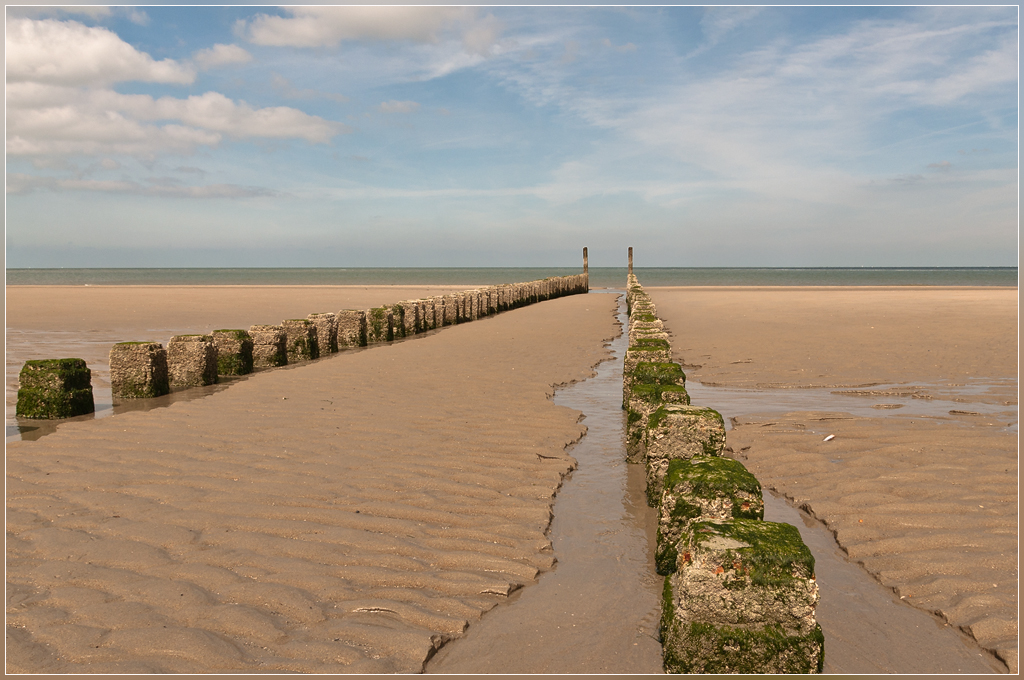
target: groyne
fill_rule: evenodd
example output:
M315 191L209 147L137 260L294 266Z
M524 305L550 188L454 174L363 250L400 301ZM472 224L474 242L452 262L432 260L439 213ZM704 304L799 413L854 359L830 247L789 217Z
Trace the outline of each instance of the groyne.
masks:
M647 502L659 512L656 553L657 573L664 576L661 629L665 671L675 673L821 673L824 659L824 637L814 615L819 593L814 574L814 559L795 526L765 521L761 486L740 462L723 457L725 430L722 416L715 410L691 404L682 367L672 361L670 341L653 303L632 272L632 251L630 247L627 292L629 346L624 359L623 406L627 414L627 459L646 468Z
M448 295L402 301L366 309L343 309L336 312L313 312L303 319L286 319L277 325L253 325L246 329L218 329L207 334L172 337L166 346L156 341L130 341L115 343L109 354L112 398L120 401L150 398L193 387L216 384L222 376L237 376L325 357L345 350L387 342L478 319L539 302L589 291L588 256L584 247L584 273L471 289ZM80 385L83 374L88 381L88 371L78 373L74 383L64 379L63 365L79 359L28 361L26 377L46 371L47 392L45 406L40 406L39 378L19 394L18 417L45 419L65 418L92 412L91 385ZM91 396L87 401L77 395L88 387Z

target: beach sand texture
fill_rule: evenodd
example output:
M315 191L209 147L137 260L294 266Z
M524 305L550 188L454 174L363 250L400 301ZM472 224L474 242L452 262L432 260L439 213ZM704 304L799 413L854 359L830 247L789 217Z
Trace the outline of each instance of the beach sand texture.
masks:
M546 531L555 491L575 462L564 450L585 431L577 411L552 404L553 385L585 379L607 352L602 341L615 335L613 296L577 296L562 298L389 345L254 375L208 396L163 408L68 424L38 441L10 443L7 452L8 552L7 672L213 672L217 671L416 672L437 647L554 563ZM125 329L169 328L179 332L194 319L198 331L276 321L288 316L422 296L424 292L387 287L303 297L260 314L260 291L241 293L217 315L201 292L147 291L157 310L141 309ZM114 308L69 310L61 329L94 329L119 316L122 296L108 295ZM29 305L48 318L43 291Z
M828 386L861 394L839 395L815 408L780 415L751 413L738 417L727 437L731 455L742 460L766 488L775 489L825 523L847 554L908 603L935 614L965 631L1017 672L1017 351L1017 289L946 288L647 288L672 336L675 358L686 366L689 379L720 386L754 388L768 401L782 390ZM909 417L887 406L910 399L941 398L960 402L963 413ZM879 417L859 417L842 411L842 400L860 399L878 407ZM972 405L986 404L986 415L972 415Z

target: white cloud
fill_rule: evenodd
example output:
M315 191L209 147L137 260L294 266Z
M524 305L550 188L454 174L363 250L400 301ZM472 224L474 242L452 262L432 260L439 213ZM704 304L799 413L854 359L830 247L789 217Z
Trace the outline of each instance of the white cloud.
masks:
M105 89L88 90L31 83L16 83L7 85L7 117L8 151L11 155L63 154L150 154L160 152L189 153L197 146L218 145L223 138L303 139L311 143L327 143L333 136L349 131L346 126L288 107L254 108L244 102L236 102L215 91L182 99L167 96L156 99L148 95L126 95Z
M250 62L253 57L248 51L236 45L216 44L212 47L196 51L193 55L193 60L203 70L225 65L242 64Z
M391 101L383 102L379 105L378 110L383 113L412 113L416 111L420 108L420 104L414 101L399 101L393 100Z
M433 44L438 43L449 33L458 36L464 49L472 55L487 56L498 41L503 26L491 14L481 18L473 8L417 6L318 6L314 7L286 7L282 9L288 16L257 15L248 22L241 21L237 27L237 32L255 44L271 46L311 47L333 47L346 40L383 41L408 41Z
M38 20L16 18L6 21L7 82L27 81L66 85L96 85L127 81L191 84L195 78L194 71L170 59L156 61L147 54L139 51L105 28L89 27L74 21Z
M7 22L7 151L10 156L30 156L90 154L151 156L160 152L191 153L198 146L215 146L225 138L302 139L312 143L328 143L333 136L347 131L346 126L284 106L256 108L213 91L184 98L121 94L109 88L114 83L133 80L187 85L195 79L195 71L170 59L157 62L104 28L90 28L73 21L12 19ZM239 46L218 44L194 54L195 61L205 67L248 61L252 56Z

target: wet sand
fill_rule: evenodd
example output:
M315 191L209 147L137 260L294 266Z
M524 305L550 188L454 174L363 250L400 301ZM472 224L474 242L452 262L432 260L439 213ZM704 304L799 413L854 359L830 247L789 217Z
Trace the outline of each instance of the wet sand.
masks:
M496 608L468 630L465 637L443 648L427 665L427 673L510 673L661 674L663 668L659 629L663 578L655 573L654 553L657 513L646 504L644 468L624 462L625 426L622 408L622 361L626 348L626 337L622 334L610 344L615 356L598 367L596 376L556 391L555 402L584 412L587 435L569 451L579 463L558 492L550 536L558 563L553 571L542 575L537 584L516 593L510 606ZM625 302L621 300L619 322L625 325Z
M732 455L742 460L768 489L774 489L824 523L846 553L898 597L966 633L1005 662L1011 672L1017 672L1017 293L1016 289L916 288L647 288L671 334L675 358L686 366L689 379L707 385L757 390L765 402L790 400L795 392L828 390L828 396L799 410L753 409L735 416L728 440ZM947 401L959 406L940 413L902 415L900 405L909 410L916 400ZM714 406L714 387L702 390L704 404ZM877 416L864 415L863 404L873 406Z
M153 341L165 344L175 334L210 333L213 329L234 328L248 329L253 324L279 324L286 318L305 318L308 314L347 308L364 309L394 302L464 290L472 286L9 286L6 290L7 333L6 338L6 410L8 423L13 422L19 371L27 359L74 357L83 358L92 371L97 409L110 408L108 356L112 344L122 341Z
M616 335L613 296L581 295L550 301L409 340L252 376L202 399L65 425L38 441L9 443L7 448L8 558L7 672L215 672L219 671L416 672L439 646L462 635L470 623L554 566L547 534L555 492L576 461L564 451L584 433L579 411L551 403L552 386L585 379L608 353L603 341ZM215 314L201 292L145 292L153 306L125 307L123 295L100 295L111 303L106 314L76 314L81 303L55 301L48 312L43 293L33 293L27 330L90 330L138 333L154 330L202 331L417 297L426 293L387 287L306 296L263 316L254 314L261 300L241 292ZM8 325L18 306L8 289ZM132 308L139 317L111 329Z

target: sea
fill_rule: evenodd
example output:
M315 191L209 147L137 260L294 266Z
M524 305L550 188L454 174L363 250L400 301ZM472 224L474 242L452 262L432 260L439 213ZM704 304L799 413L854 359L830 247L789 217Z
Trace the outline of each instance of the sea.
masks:
M581 267L459 268L368 268L6 268L6 285L241 285L488 285L525 281L580 273ZM868 267L846 268L814 267L719 267L635 267L634 272L646 287L669 286L985 286L1018 287L1018 267ZM624 288L626 276L626 267L589 267L591 288Z

